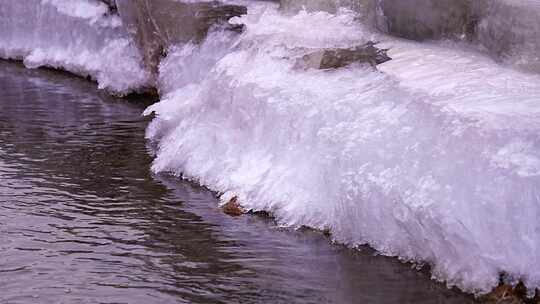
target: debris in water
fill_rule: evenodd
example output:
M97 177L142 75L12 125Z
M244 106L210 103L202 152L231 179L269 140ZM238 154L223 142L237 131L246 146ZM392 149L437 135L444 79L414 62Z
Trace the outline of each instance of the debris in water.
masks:
M229 200L226 204L222 206L222 209L225 214L232 216L240 216L244 214L245 212L241 205L239 204L237 195L235 196Z

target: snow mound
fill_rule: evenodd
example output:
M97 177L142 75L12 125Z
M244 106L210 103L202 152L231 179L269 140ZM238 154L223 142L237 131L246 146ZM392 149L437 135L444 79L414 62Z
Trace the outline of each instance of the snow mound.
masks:
M236 194L247 208L271 211L283 225L312 227L331 230L336 240L353 246L367 243L384 254L433 265L433 276L465 290L480 293L488 291L497 284L499 273L505 271L516 279L521 279L531 288L540 287L540 117L540 78L503 67L482 56L456 47L413 43L376 35L356 24L352 14L301 13L293 17L282 17L273 5L251 7L248 15L235 21L246 24L246 32L237 38L225 33L213 33L201 46L185 45L171 49L168 57L161 65L160 88L164 99L146 110L157 114L146 135L160 144L152 170L172 172L197 181L224 194L224 200ZM356 66L330 71L294 69L294 61L303 49L350 46L376 38L392 48L390 55L394 60L380 66L380 72L368 66Z

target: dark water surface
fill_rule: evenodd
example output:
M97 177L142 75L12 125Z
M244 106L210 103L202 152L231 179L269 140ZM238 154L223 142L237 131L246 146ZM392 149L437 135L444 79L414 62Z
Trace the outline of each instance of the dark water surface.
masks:
M344 303L468 303L471 299L429 280L429 276L395 260L330 244L328 239L316 232L278 229L270 219L253 216L231 218L221 213L214 195L205 189L170 177L151 174L149 168L152 158L143 134L148 121L139 115L145 106L110 97L96 90L94 84L51 71L27 70L14 63L0 62L0 303Z

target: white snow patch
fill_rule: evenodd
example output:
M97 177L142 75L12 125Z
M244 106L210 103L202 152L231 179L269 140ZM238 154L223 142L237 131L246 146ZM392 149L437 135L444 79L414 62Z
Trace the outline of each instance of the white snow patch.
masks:
M508 169L514 167L517 174L524 177L535 176L540 176L540 159L536 148L532 142L514 141L501 148L492 158L492 163L501 168Z
M109 10L106 4L100 1L90 0L79 0L75 1L71 0L41 0L42 5L51 5L56 7L59 12L68 16L86 19L90 20L92 23L96 22L106 15Z

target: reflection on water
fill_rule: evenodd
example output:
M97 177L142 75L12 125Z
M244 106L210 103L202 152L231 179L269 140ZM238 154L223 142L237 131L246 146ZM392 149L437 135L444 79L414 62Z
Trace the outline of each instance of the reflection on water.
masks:
M51 71L29 71L14 63L0 63L0 303L467 303L471 299L428 280L428 276L394 260L329 244L328 240L318 233L307 231L285 231L274 226L271 220L252 216L231 218L218 211L216 197L207 190L167 176L152 176L149 170L151 159L144 137L147 121L139 115L145 106L106 96L95 89L93 84Z

